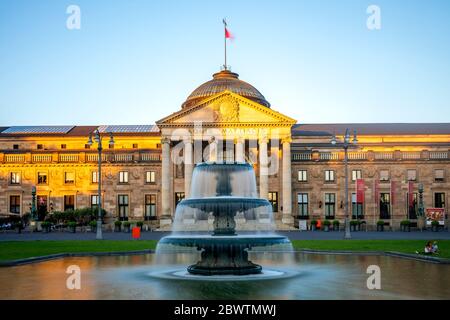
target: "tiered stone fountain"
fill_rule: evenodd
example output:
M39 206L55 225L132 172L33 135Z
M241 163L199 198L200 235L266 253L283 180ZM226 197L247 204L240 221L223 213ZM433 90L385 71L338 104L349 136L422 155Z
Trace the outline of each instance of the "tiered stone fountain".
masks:
M268 230L268 226L273 226L273 217L271 204L265 199L257 198L255 174L251 165L246 163L202 163L195 167L192 180L191 197L180 202L176 209L174 228L179 231L187 221L194 221L207 220L211 216L213 230L211 234L198 234L188 235L180 233L165 237L160 240L159 245L170 245L188 247L195 247L201 251L201 260L187 268L189 273L199 275L245 275L261 273L262 267L248 260L248 251L255 247L283 244L291 244L286 237L267 233L259 233L240 235L236 234L236 223L235 218L238 214L239 219L256 227L255 231Z

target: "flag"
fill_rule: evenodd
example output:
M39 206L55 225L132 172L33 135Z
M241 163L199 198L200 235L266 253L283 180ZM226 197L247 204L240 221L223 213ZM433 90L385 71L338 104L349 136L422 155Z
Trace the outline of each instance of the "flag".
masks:
M391 191L390 189L391 199L391 205L394 205L395 203L395 190L396 186L395 181L391 181L390 187Z
M365 188L364 179L357 179L356 182L356 201L359 205L360 204L364 203L364 198Z
M234 35L225 27L225 38L228 39L234 39Z
M413 181L409 181L408 184L408 200L409 208L412 208L414 205L414 183Z

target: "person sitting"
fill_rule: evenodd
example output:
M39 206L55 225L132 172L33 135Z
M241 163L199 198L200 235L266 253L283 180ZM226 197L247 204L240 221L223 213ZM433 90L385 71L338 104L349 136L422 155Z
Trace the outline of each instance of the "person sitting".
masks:
M431 252L434 254L438 254L438 246L436 241L434 241L431 248Z
M431 255L433 254L432 249L433 247L431 241L428 241L425 246L423 253L423 254L427 255ZM416 254L420 254L419 251L416 251Z

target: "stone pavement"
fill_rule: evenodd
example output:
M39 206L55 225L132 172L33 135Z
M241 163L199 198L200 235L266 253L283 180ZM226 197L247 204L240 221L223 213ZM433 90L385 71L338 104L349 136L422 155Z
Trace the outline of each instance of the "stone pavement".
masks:
M426 231L402 232L393 232L389 231L381 232L369 232L362 231L358 232L352 232L352 238L364 240L411 240L415 239L424 240L437 240L450 239L450 232L445 231L437 232ZM61 232L41 233L43 232L17 234L16 232L11 231L9 232L0 232L0 241L23 241L46 240L95 240L95 233L89 232L79 232L75 233ZM336 240L343 239L344 232L303 231L281 231L276 234L284 235L293 240ZM109 240L132 240L131 233L117 232L103 232L104 239ZM158 240L162 237L170 234L170 232L161 232L156 231L152 232L141 232L141 240ZM249 232L240 232L240 234L245 234Z

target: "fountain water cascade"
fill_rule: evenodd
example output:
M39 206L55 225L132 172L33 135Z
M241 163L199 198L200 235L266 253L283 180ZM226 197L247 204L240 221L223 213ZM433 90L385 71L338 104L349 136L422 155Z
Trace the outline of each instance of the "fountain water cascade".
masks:
M158 244L158 248L170 246L192 247L201 250L201 258L197 263L186 268L189 273L197 275L246 275L262 273L262 267L250 261L248 257L249 250L255 247L278 246L290 246L290 242L286 237L273 234L274 222L271 204L265 199L257 198L256 180L253 168L249 163L203 163L196 165L193 174L191 188L191 197L180 202L176 209L173 235L162 238ZM186 225L203 225L212 225L212 234L181 234ZM238 235L235 230L249 230L248 226L252 226L253 230L257 233Z

